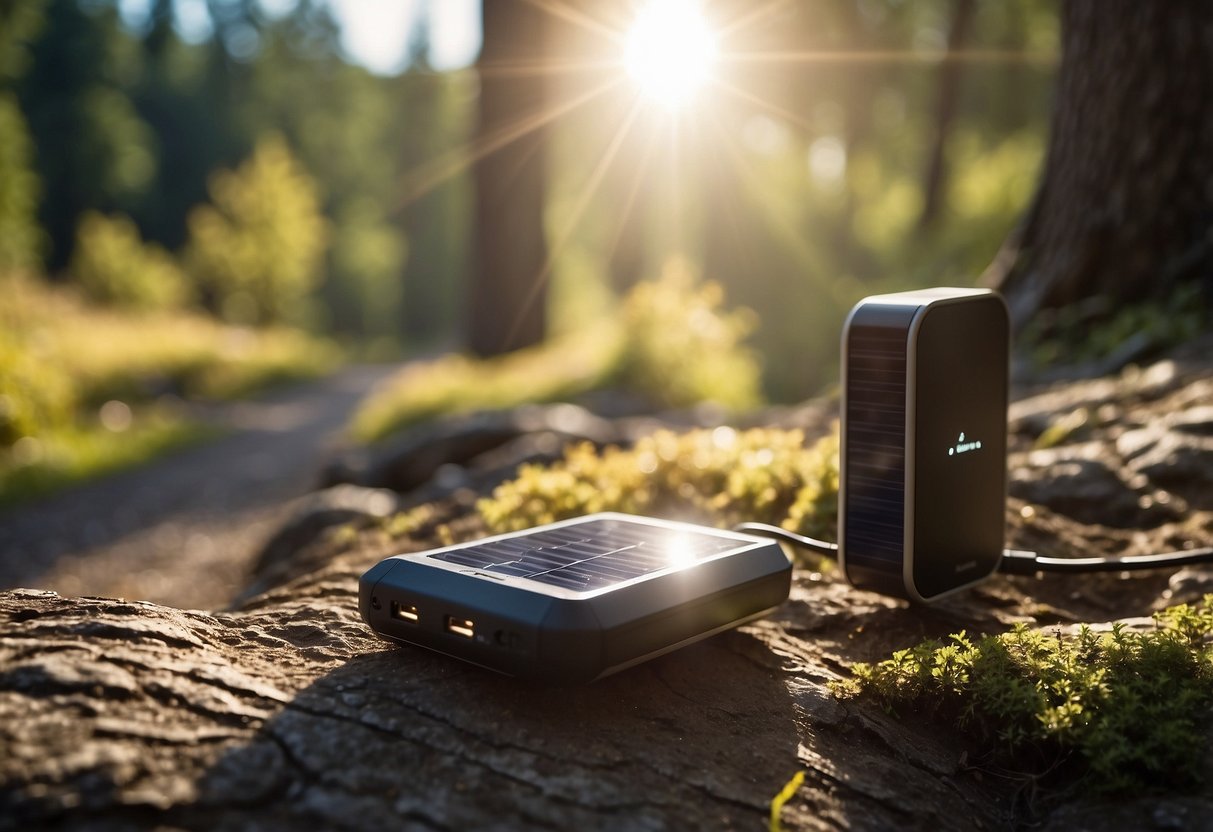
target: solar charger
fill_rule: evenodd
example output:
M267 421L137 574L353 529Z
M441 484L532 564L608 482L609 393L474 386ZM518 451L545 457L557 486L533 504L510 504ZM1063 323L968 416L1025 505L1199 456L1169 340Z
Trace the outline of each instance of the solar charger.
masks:
M917 601L930 601L983 580L999 568L1004 544L1009 356L1009 321L1005 303L997 293L978 289L938 288L868 297L855 306L845 324L842 340L843 365L838 556L843 571L851 585Z
M741 533L629 515L602 513L462 544L384 559L360 578L360 615L376 632L390 639L429 648L506 674L568 683L591 681L768 613L788 598L792 566L775 541Z

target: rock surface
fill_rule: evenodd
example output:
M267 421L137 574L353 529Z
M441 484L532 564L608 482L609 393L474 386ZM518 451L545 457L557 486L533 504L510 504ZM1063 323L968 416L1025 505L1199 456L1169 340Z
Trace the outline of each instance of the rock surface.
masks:
M117 600L65 597L27 589L0 595L0 829L520 829L753 829L765 825L771 798L800 770L805 782L783 809L784 829L1001 829L1033 824L1045 829L1208 828L1213 818L1213 792L1097 800L988 762L956 729L833 698L827 686L852 664L955 630L997 632L1020 620L1047 626L1135 618L1208 589L1212 571L1038 580L1001 577L945 603L924 609L848 588L831 574L798 569L791 599L769 618L581 688L552 688L512 680L427 652L380 642L360 621L356 608L357 576L384 555L434 544L438 522L465 538L482 532L466 489L446 490L424 521L399 538L379 516L382 491L331 492L315 508L355 520L345 525L294 526L256 571L255 586L233 610L213 614ZM1131 554L1213 542L1207 462L1181 476L1185 459L1201 459L1213 389L1208 368L1174 365L1035 392L1014 408L1010 544L1060 555ZM786 415L825 431L829 406Z

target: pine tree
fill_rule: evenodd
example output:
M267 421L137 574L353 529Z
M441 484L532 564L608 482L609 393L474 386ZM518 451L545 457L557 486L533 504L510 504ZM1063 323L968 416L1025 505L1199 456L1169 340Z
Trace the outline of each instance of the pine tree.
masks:
M224 317L242 323L272 323L286 320L297 321L307 319L306 298L318 282L322 260L327 247L328 226L321 212L315 185L280 136L272 134L259 141L252 156L235 171L221 170L210 179L211 203L195 207L188 217L187 267Z

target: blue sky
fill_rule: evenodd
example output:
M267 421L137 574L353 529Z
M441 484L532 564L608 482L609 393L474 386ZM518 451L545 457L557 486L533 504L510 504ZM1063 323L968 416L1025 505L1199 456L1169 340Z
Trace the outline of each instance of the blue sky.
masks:
M479 49L481 36L479 0L327 0L342 30L341 43L349 59L381 74L392 74L402 69L406 60L410 33L419 16L428 15L431 63L438 69L452 69L466 66L474 61ZM191 41L204 40L210 33L210 23L205 0L174 0L177 27L182 36ZM119 7L125 20L136 27L145 20L151 0L119 0ZM261 7L270 15L285 14L294 7L296 0L260 0Z

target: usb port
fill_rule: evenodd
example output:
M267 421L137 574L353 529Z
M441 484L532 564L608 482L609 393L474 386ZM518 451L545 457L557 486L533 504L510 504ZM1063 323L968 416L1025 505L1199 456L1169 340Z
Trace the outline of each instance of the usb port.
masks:
M391 616L394 618L414 623L419 622L419 614L416 605L405 605L393 600L391 603Z
M451 616L447 616L445 620L446 624L446 631L469 639L474 637L474 622L471 620Z

